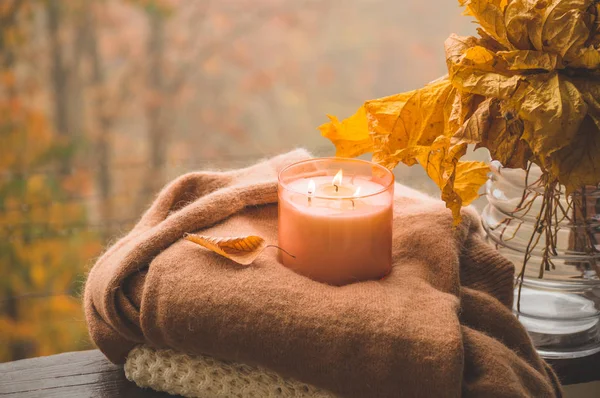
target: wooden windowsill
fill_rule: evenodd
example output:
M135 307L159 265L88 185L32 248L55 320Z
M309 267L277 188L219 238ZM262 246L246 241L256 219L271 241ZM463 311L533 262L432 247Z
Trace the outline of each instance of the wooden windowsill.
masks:
M147 389L142 389L126 379L122 367L109 362L98 349L89 351L73 352L45 357L28 359L0 364L0 394L4 397L85 397L89 396L100 397L116 397L141 398L174 397L166 393L162 393ZM589 357L570 360L555 360L550 362L565 385L583 383L600 380L600 353Z

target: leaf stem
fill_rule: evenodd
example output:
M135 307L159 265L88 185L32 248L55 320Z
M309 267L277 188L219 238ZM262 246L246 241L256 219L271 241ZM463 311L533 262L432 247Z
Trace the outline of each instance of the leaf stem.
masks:
M278 249L293 258L295 258L297 257L293 255L284 249L276 245L268 245L264 247L266 248L273 247Z

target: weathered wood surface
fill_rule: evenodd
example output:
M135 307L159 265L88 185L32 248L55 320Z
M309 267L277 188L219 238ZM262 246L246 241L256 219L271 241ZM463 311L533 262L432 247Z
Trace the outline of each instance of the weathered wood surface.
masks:
M122 366L118 366L111 363L97 350L73 352L45 357L35 358L0 364L0 397L20 398L57 397L81 397L116 398L120 397L135 398L141 397L148 398L164 398L173 396L165 393L161 393L148 389L142 389L126 379Z
M98 397L157 398L174 397L168 394L140 388L125 378L122 367L112 364L97 350L74 352L0 364L0 397L4 398L55 397L65 398L74 397ZM550 361L564 384L576 384L600 380L600 353L590 357L571 360Z

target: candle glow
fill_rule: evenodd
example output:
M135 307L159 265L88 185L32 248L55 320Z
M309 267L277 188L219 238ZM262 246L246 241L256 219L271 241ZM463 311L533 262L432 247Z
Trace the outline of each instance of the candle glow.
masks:
M312 196L314 193L316 189L316 187L314 181L311 179L308 184L308 189L307 191L308 195Z
M343 177L343 173L342 169L340 169L337 174L333 177L332 182L332 186L334 186L337 193L339 190L339 186L342 185Z

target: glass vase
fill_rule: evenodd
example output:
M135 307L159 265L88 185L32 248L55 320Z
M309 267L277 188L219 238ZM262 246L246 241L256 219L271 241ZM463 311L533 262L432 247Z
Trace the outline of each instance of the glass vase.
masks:
M528 170L504 168L498 161L492 161L490 177L486 186L488 204L482 212L482 221L489 239L503 255L514 263L517 276L513 311L528 331L539 353L546 358L572 358L590 355L600 351L600 229L600 191L595 187L584 187L567 197L563 188L554 189L555 197L553 204L555 211L551 217L539 217L543 212L544 187L541 169L534 165Z

